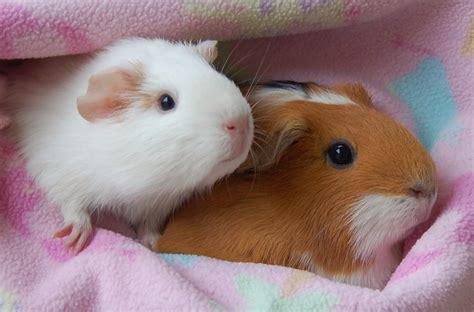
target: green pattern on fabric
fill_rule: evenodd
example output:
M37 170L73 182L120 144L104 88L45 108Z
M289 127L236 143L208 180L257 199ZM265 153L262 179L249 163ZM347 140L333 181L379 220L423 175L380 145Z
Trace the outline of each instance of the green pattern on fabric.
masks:
M283 297L277 286L272 284L265 280L245 274L238 274L235 280L236 286L241 295L246 299L246 306L245 311L273 311L277 312L282 311L328 311L333 307L336 302L336 298L331 295L319 292L314 292L292 296L287 298Z

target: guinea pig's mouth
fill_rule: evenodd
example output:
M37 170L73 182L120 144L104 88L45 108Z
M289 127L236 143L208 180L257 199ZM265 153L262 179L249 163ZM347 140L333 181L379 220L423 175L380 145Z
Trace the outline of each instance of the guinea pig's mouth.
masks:
M241 156L241 152L238 153L230 156L221 161L222 164L230 163L234 161Z
M431 208L421 208L423 209L419 209L419 210L415 217L416 221L415 227L420 224L425 222L430 218L431 214Z
M243 156L243 151L235 155L232 155L232 156L225 159L221 161L221 164L229 164L233 162L234 162L240 158L244 157Z
M230 170L229 174L231 173L245 160L248 153L248 151L244 156L244 151L242 150L241 152L235 155L233 155L230 157L226 158L220 162L219 161L219 166L227 168L234 168Z
M245 160L249 152L251 139L246 138L237 148L236 150L232 150L228 153L224 159L217 161L207 177L203 179L202 184L208 186L212 185L217 181L233 173Z
M428 197L421 200L417 200L417 204L415 216L415 221L416 219L417 223L414 227L415 227L420 224L425 222L432 216L437 197L437 193L435 191L435 193Z
M234 162L239 159L242 159L241 163L242 162L244 161L248 154L249 153L250 145L251 138L247 137L245 137L233 143L230 148L230 153L225 159L220 162L224 164L225 164Z

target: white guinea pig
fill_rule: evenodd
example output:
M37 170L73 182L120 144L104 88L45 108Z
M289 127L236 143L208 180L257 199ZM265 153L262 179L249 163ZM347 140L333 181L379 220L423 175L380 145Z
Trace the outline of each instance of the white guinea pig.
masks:
M210 66L217 56L216 41L204 41L195 45L137 38L119 41L103 51L96 54L55 58L26 62L8 73L8 83L5 108L13 115L12 132L18 141L29 171L52 203L61 207L65 226L56 233L56 237L67 237L66 246L73 246L78 253L87 243L92 234L91 212L110 212L137 227L142 243L149 246L158 239L161 225L170 212L194 192L208 189L219 179L231 173L246 159L253 136L253 122L249 105L235 84Z

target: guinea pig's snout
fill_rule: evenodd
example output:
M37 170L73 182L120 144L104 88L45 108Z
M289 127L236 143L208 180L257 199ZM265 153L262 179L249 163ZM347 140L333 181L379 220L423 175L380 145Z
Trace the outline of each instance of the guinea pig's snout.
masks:
M421 184L418 183L409 188L410 195L411 195L417 198L424 197L428 197L429 192L428 188Z
M231 136L235 136L241 134L246 134L249 130L249 115L244 115L246 116L242 116L228 120L223 124L225 131L229 133Z
M422 183L418 182L414 184L409 188L409 194L414 197L417 198L428 198L434 195L435 191L434 187L426 183Z
M412 184L408 189L408 194L414 198L418 200L420 200L426 203L430 206L432 206L436 200L437 194L437 188L435 183L433 182L422 182L418 181L418 182Z
M224 131L229 135L230 139L230 154L226 160L232 160L236 158L241 155L246 147L248 140L250 129L250 116L249 114L230 119L224 122L223 125Z
M417 208L413 211L415 212L414 219L418 222L423 222L427 220L431 215L433 206L436 201L437 195L437 189L435 183L426 181L422 182L419 181L414 183L408 188L408 192L409 196L415 199L417 204L416 205Z

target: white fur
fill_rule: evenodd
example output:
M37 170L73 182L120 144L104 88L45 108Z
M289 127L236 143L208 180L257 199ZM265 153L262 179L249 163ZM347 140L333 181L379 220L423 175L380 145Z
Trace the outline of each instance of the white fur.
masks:
M238 158L225 162L231 152L231 139L222 126L227 120L250 113L250 107L234 83L213 69L195 46L158 40L130 39L120 41L105 51L93 56L65 57L41 61L35 65L31 63L23 70L11 74L7 106L14 112L14 132L18 139L29 170L54 204L61 206L66 222L90 222L89 212L109 210L135 225L146 222L154 232L163 219L194 191L208 188L219 179L235 170L246 158L253 135L253 123L251 117L243 151ZM114 67L128 68L138 63L145 69L145 80L141 86L141 91L159 96L166 92L175 97L176 107L174 111L162 112L157 109L143 110L137 102L126 112L121 122L103 121L95 123L86 122L79 114L76 107L76 98L86 93L89 77L97 72Z
M292 101L296 101L300 100L311 101L319 104L338 105L349 105L355 103L350 99L342 94L330 91L326 91L316 92L308 89L308 93L299 89L289 89L269 87L261 87L250 94L252 98L251 102L257 103L260 99L265 99L265 103L276 105L282 105Z
M270 104L275 105L282 105L288 102L300 100L308 100L308 95L302 90L298 89L294 89L290 90L281 88L257 87L257 89L249 95L251 97L250 102L260 105ZM265 99L264 103L260 102Z
M344 105L355 104L352 100L345 96L341 94L333 92L327 91L319 92L315 92L311 91L309 94L310 96L310 100L321 104L336 105Z
M410 196L390 196L379 194L371 194L365 196L351 208L349 222L352 233L352 243L355 248L355 257L363 262L372 263L368 271L360 275L360 278L364 278L368 286L379 288L385 285L399 263L401 258L401 254L397 247L402 240L407 237L415 226L427 220L431 212L436 197L436 193L429 198L417 198Z
M419 199L409 196L390 196L379 194L371 194L365 196L357 203L352 207L349 222L353 235L353 239L352 243L356 248L356 258L365 261L372 259L378 252L380 248L385 250L407 236L412 228L418 224L426 220L430 214L433 202L426 198Z
M297 260L302 267L315 274L329 279L333 281L364 287L376 289L380 289L384 287L392 274L395 268L400 261L401 256L400 251L395 248L391 248L391 249L379 254L379 258L375 259L373 267L371 265L367 271L357 271L351 274L329 274L321 268L317 266L313 260L310 252L304 252L301 254L292 254L292 258Z
M329 278L333 280L360 286L379 289L385 285L401 260L401 256L399 243L410 234L413 227L426 220L430 214L436 194L429 198L416 199L410 196L390 196L378 194L373 194L365 196L351 208L348 220L352 233L352 244L355 248L355 258L369 264L368 270L358 271L351 274L343 274L337 275L329 274L315 264L309 251L292 255L300 264L313 273Z

